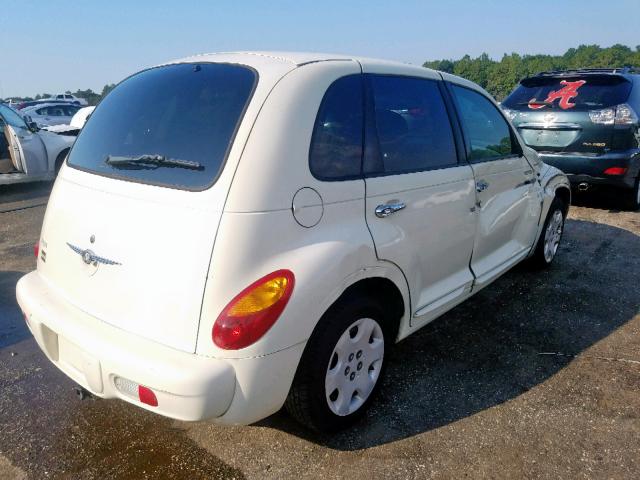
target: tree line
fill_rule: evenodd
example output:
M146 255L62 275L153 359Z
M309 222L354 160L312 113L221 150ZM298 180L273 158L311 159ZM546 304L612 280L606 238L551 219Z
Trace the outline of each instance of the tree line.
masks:
M640 68L640 44L633 49L625 45L618 44L605 48L596 45L581 45L576 48L570 48L562 55L521 55L516 53L504 54L501 60L497 61L490 58L488 54L484 53L475 58L466 55L458 60L447 59L426 61L423 66L461 76L482 86L498 100L504 99L521 79L535 74L542 71L585 68L633 66Z

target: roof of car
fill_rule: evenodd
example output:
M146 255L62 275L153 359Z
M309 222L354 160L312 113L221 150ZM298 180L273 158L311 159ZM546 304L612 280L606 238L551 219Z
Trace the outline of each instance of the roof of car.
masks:
M395 63L399 65L407 65L400 62L393 62L386 60L373 59L362 57L341 54L308 52L268 51L239 51L237 52L223 52L199 54L187 58L191 60L199 59L205 61L219 61L221 57L236 57L237 60L251 61L250 57L258 57L270 60L274 62L281 62L288 63L295 66L301 66L306 64L325 61L348 60L371 62Z
M34 105L30 105L22 109L23 113L25 111L30 111L39 109L44 107L51 106L66 106L77 107L79 106L66 102L43 102Z
M593 75L602 76L608 76L623 77L630 81L640 75L640 68L629 66L623 67L593 68L586 68L559 70L544 71L520 80L522 81L544 78L556 78L582 76L589 76Z
M426 70L435 73L436 71L417 65L395 61L358 56L329 53L304 52L268 51L239 51L237 52L225 52L200 54L176 60L168 63L214 62L225 63L238 63L247 65L262 71L269 70L289 70L312 63L336 61L355 61L360 63L364 69L378 69L390 72L398 72L405 75L409 75L413 72L421 76ZM477 90L484 91L481 87L463 78L443 72L437 72L447 80L461 84Z

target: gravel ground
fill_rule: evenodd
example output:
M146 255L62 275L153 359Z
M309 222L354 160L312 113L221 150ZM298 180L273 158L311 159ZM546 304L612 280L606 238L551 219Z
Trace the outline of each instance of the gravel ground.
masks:
M72 382L47 361L27 331L16 304L14 291L17 278L34 267L32 246L40 231L48 185L0 188L0 479L28 479L251 478L262 479L355 478L640 478L640 213L617 211L615 199L605 196L580 198L571 211L557 262L551 270L536 273L519 266L485 290L396 346L383 389L366 419L352 429L332 437L309 434L282 412L250 427L220 427L206 423L184 423L167 420L119 401L76 400Z

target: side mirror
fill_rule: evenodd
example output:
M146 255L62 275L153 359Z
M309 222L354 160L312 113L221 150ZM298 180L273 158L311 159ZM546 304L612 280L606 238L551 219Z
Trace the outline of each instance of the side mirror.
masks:
M36 122L34 122L30 116L28 115L27 114L24 118L26 124L28 128L31 132L35 133L40 130Z

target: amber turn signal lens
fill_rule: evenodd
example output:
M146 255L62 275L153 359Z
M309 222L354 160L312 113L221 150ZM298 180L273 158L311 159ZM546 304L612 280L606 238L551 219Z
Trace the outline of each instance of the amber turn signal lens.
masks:
M212 336L214 343L222 349L235 350L251 345L261 338L274 324L284 309L291 295L294 285L294 274L288 270L278 270L258 280L245 289L228 304L216 320L213 327Z

